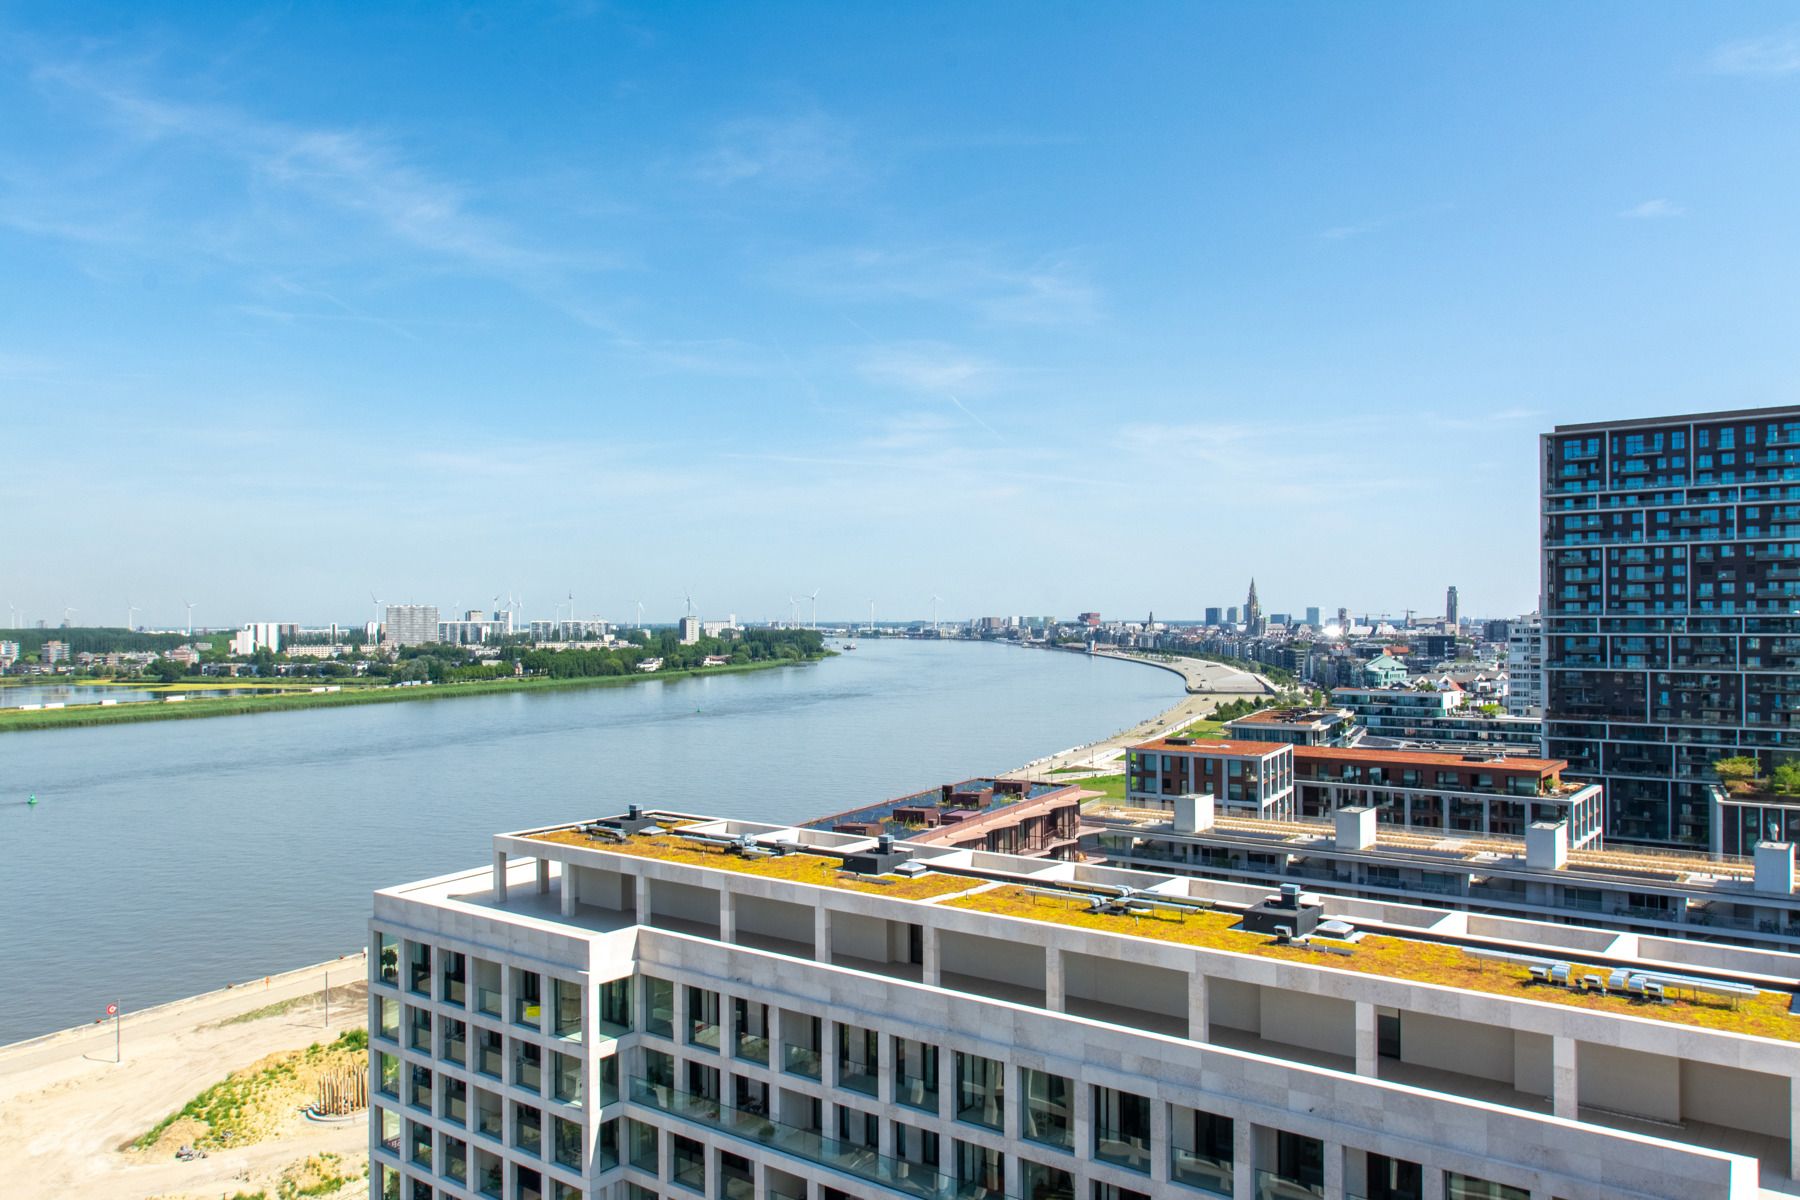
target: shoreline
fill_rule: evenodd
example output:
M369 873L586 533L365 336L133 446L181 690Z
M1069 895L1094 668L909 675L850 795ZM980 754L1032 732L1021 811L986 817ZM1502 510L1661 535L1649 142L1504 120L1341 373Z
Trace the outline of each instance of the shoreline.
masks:
M639 683L719 675L817 663L825 656L802 659L785 659L619 676L588 676L572 678L530 677L411 687L363 686L332 693L291 691L286 694L239 697L211 696L172 703L166 700L102 706L95 703L54 710L0 710L0 734L163 720L199 719L368 704L448 699L465 696L586 687L626 686Z

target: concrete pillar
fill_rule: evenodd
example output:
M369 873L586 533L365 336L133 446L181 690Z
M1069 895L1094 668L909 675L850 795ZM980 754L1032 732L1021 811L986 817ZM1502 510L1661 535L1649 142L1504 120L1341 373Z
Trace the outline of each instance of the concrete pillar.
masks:
M879 1152L890 1159L894 1154L894 1122L886 1118L892 1115L887 1107L894 1095L895 1063L893 1049L893 1036L880 1032L877 1039L877 1099L881 1102L880 1111L883 1118L879 1126Z
M1421 1172L1422 1200L1445 1200L1446 1192L1445 1172L1442 1168L1423 1164Z
M1077 1080L1073 1082L1072 1127L1073 1147L1077 1160L1087 1159L1093 1153L1092 1110L1092 1085Z
M1063 951L1059 947L1051 946L1045 949L1045 1008L1053 1012L1065 1012L1065 968Z
M828 964L831 960L831 911L821 902L815 909L815 925L814 936L815 940L814 957L817 962Z
M936 987L940 985L940 936L937 928L927 922L922 929L922 983L926 986Z
M535 890L538 895L547 895L550 885L550 861L541 857L535 860Z
M725 943L736 943L736 894L728 887L721 889L720 896L719 919L720 940Z
M1326 1142L1323 1147L1323 1178L1324 1200L1345 1200L1345 1159L1346 1149L1343 1144Z
M1790 1117L1790 1177L1800 1181L1800 1080L1790 1077L1789 1083L1790 1097L1789 1109Z
M572 918L575 914L578 898L577 875L573 865L564 864L560 876L559 898L561 915L565 918Z
M1170 1106L1158 1096L1151 1096L1151 1154L1150 1169L1152 1182L1167 1184L1169 1178L1170 1156Z
M1188 990L1188 1040L1201 1043L1210 1042L1209 1003L1208 978L1197 970L1190 974Z
M649 878L641 874L633 877L636 914L636 922L640 925L649 925L652 912L651 890Z
M493 864L492 892L494 901L498 904L506 904L507 896L507 854L503 851L495 851Z
M1233 1200L1256 1200L1255 1128L1253 1123L1240 1116L1233 1123L1233 1157L1234 1161L1233 1178Z
M1356 1002L1354 1017L1355 1070L1359 1076L1379 1077L1377 1024L1378 1018L1376 1006L1367 1002Z
M1559 1118L1578 1119L1578 1086L1579 1078L1577 1044L1572 1037L1555 1036L1552 1043L1553 1055L1552 1070L1553 1096L1553 1114Z

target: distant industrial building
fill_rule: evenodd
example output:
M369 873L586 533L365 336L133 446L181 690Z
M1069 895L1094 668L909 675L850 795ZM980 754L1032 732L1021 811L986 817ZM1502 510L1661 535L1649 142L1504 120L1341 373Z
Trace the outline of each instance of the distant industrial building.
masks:
M435 605L386 605L385 614L385 642L395 646L423 645L437 641L439 637L439 611Z

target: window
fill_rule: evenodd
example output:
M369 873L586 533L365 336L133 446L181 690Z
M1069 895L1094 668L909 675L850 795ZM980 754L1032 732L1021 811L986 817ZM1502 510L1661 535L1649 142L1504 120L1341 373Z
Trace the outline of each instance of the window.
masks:
M672 1181L683 1188L704 1194L706 1182L706 1154L704 1145L698 1141L679 1135L671 1135Z
M1284 1131L1276 1131L1277 1166L1276 1173L1282 1180L1323 1193L1324 1160L1323 1144L1320 1140Z
M410 1069L408 1099L409 1104L429 1112L432 1105L433 1077L431 1070L419 1065L412 1065Z
M582 1168L582 1127L578 1124L557 1116L553 1119L554 1139L554 1158L557 1163L578 1171Z
M498 1079L502 1074L503 1038L498 1032L478 1027L476 1034L476 1053L475 1068L477 1072Z
M600 985L600 1019L603 1033L616 1037L630 1031L632 1027L631 1006L631 979L627 977L610 981Z
M656 1127L631 1119L627 1123L629 1165L655 1175L659 1169L658 1132Z
M936 1113L939 1109L939 1091L938 1080L939 1052L936 1046L896 1036L893 1040L894 1064L894 1102L908 1107Z
M542 1028L542 977L536 972L513 968L513 1022L536 1030Z
M443 1176L457 1183L467 1183L468 1151L467 1143L457 1138L445 1136L442 1141L442 1165L441 1172Z
M414 942L407 942L409 990L417 994L429 996L431 988L431 948L427 945Z
M819 1017L788 1011L782 1014L782 1027L784 1032L783 1065L785 1071L813 1079L820 1078L821 1021Z
M1526 1189L1462 1175L1452 1172L1446 1172L1446 1200L1530 1200L1530 1191Z
M1027 1200L1074 1200L1075 1194L1073 1177L1067 1170L1022 1159L1019 1162L1021 1177L1021 1195Z
M476 1186L480 1194L498 1199L502 1194L504 1173L502 1161L493 1154L478 1147L475 1152Z
M581 988L578 984L558 979L553 981L555 1010L554 1033L558 1038L581 1039L583 1025Z
M1094 1112L1093 1119L1094 1159L1146 1174L1150 1171L1150 1101L1145 1097L1116 1089L1095 1086L1093 1090Z
M612 1170L620 1165L620 1132L623 1122L623 1118L615 1118L602 1123L599 1128L596 1145L596 1155L600 1173Z
M431 1128L426 1125L409 1121L408 1126L409 1133L408 1160L430 1171L432 1164L433 1137Z
M1020 1073L1022 1108L1021 1135L1028 1140L1065 1149L1073 1149L1072 1105L1072 1083L1067 1077L1021 1067Z
M895 1121L893 1125L894 1146L897 1174L903 1179L917 1176L921 1182L934 1189L938 1186L937 1174L939 1169L939 1134Z
M540 1156L542 1149L542 1114L538 1109L515 1102L513 1106L514 1122L514 1145L516 1149L534 1156Z
M766 1065L769 1061L769 1009L767 1005L738 997L732 1000L735 1053L737 1058Z
M603 1058L599 1062L600 1094L599 1104L606 1105L616 1103L619 1098L619 1059L616 1055Z
M879 1145L879 1119L876 1114L844 1106L837 1106L837 1135L840 1141L852 1146L875 1151Z
M541 1092L542 1050L538 1045L515 1038L514 1043L513 1083L534 1092Z
M645 1047L642 1051L645 1081L655 1087L665 1089L673 1089L675 1081L675 1061L672 1055Z
M382 1107L378 1108L382 1146L387 1152L398 1155L400 1150L400 1141L401 1119L396 1113L389 1109Z
M837 1027L838 1039L838 1086L872 1096L878 1095L878 1066L879 1040L875 1031L861 1027L839 1023Z
M497 1141L504 1137L502 1108L500 1097L483 1089L477 1088L475 1094L476 1132Z
M955 1150L956 1182L966 1193L980 1189L997 1196L1005 1194L1004 1155L999 1151L958 1140L954 1144Z
M388 1041L397 1042L399 1036L400 1006L399 1002L389 997L381 997L378 1002L378 1029L377 1036Z
M1004 1068L1000 1062L977 1055L956 1051L954 1057L956 1076L956 1119L994 1129L1003 1129L1004 1097Z
M432 1017L430 1011L421 1007L408 1006L409 1047L430 1054L432 1041Z
M558 1052L552 1053L553 1078L553 1095L558 1101L580 1106L582 1099L583 1063L581 1059Z
M645 1032L665 1038L673 1038L673 986L671 982L650 976L643 976L644 992Z
M441 985L441 998L445 1003L459 1007L465 1005L466 975L466 959L462 953L451 951L443 951L440 955Z
M444 1120L460 1126L466 1124L467 1094L467 1085L462 1081L447 1075L440 1075L441 1093L439 1111L440 1115Z
M467 1049L467 1026L464 1021L453 1018L445 1018L442 1023L442 1057L448 1062L459 1066L466 1065Z
M377 934L378 982L391 986L397 986L399 975L399 942L395 937L385 933Z
M1170 1178L1175 1182L1207 1192L1223 1196L1233 1195L1234 1125L1233 1119L1175 1105L1171 1112Z
M476 1010L484 1015L499 1017L501 1012L501 974L499 964L477 959L475 965Z
M687 1011L687 1040L689 1044L717 1051L720 1043L720 1005L719 994L715 991L690 986L686 989Z

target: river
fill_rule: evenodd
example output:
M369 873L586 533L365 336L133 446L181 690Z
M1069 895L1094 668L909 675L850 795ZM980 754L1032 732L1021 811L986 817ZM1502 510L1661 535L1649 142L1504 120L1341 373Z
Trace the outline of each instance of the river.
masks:
M809 666L601 688L506 693L438 700L0 735L0 1045L94 1019L114 1000L127 1012L361 947L373 889L489 862L492 833L620 811L630 803L791 822L959 779L1003 771L1042 755L1115 732L1168 706L1183 694L1176 676L1140 665L984 643L864 640L855 651Z

